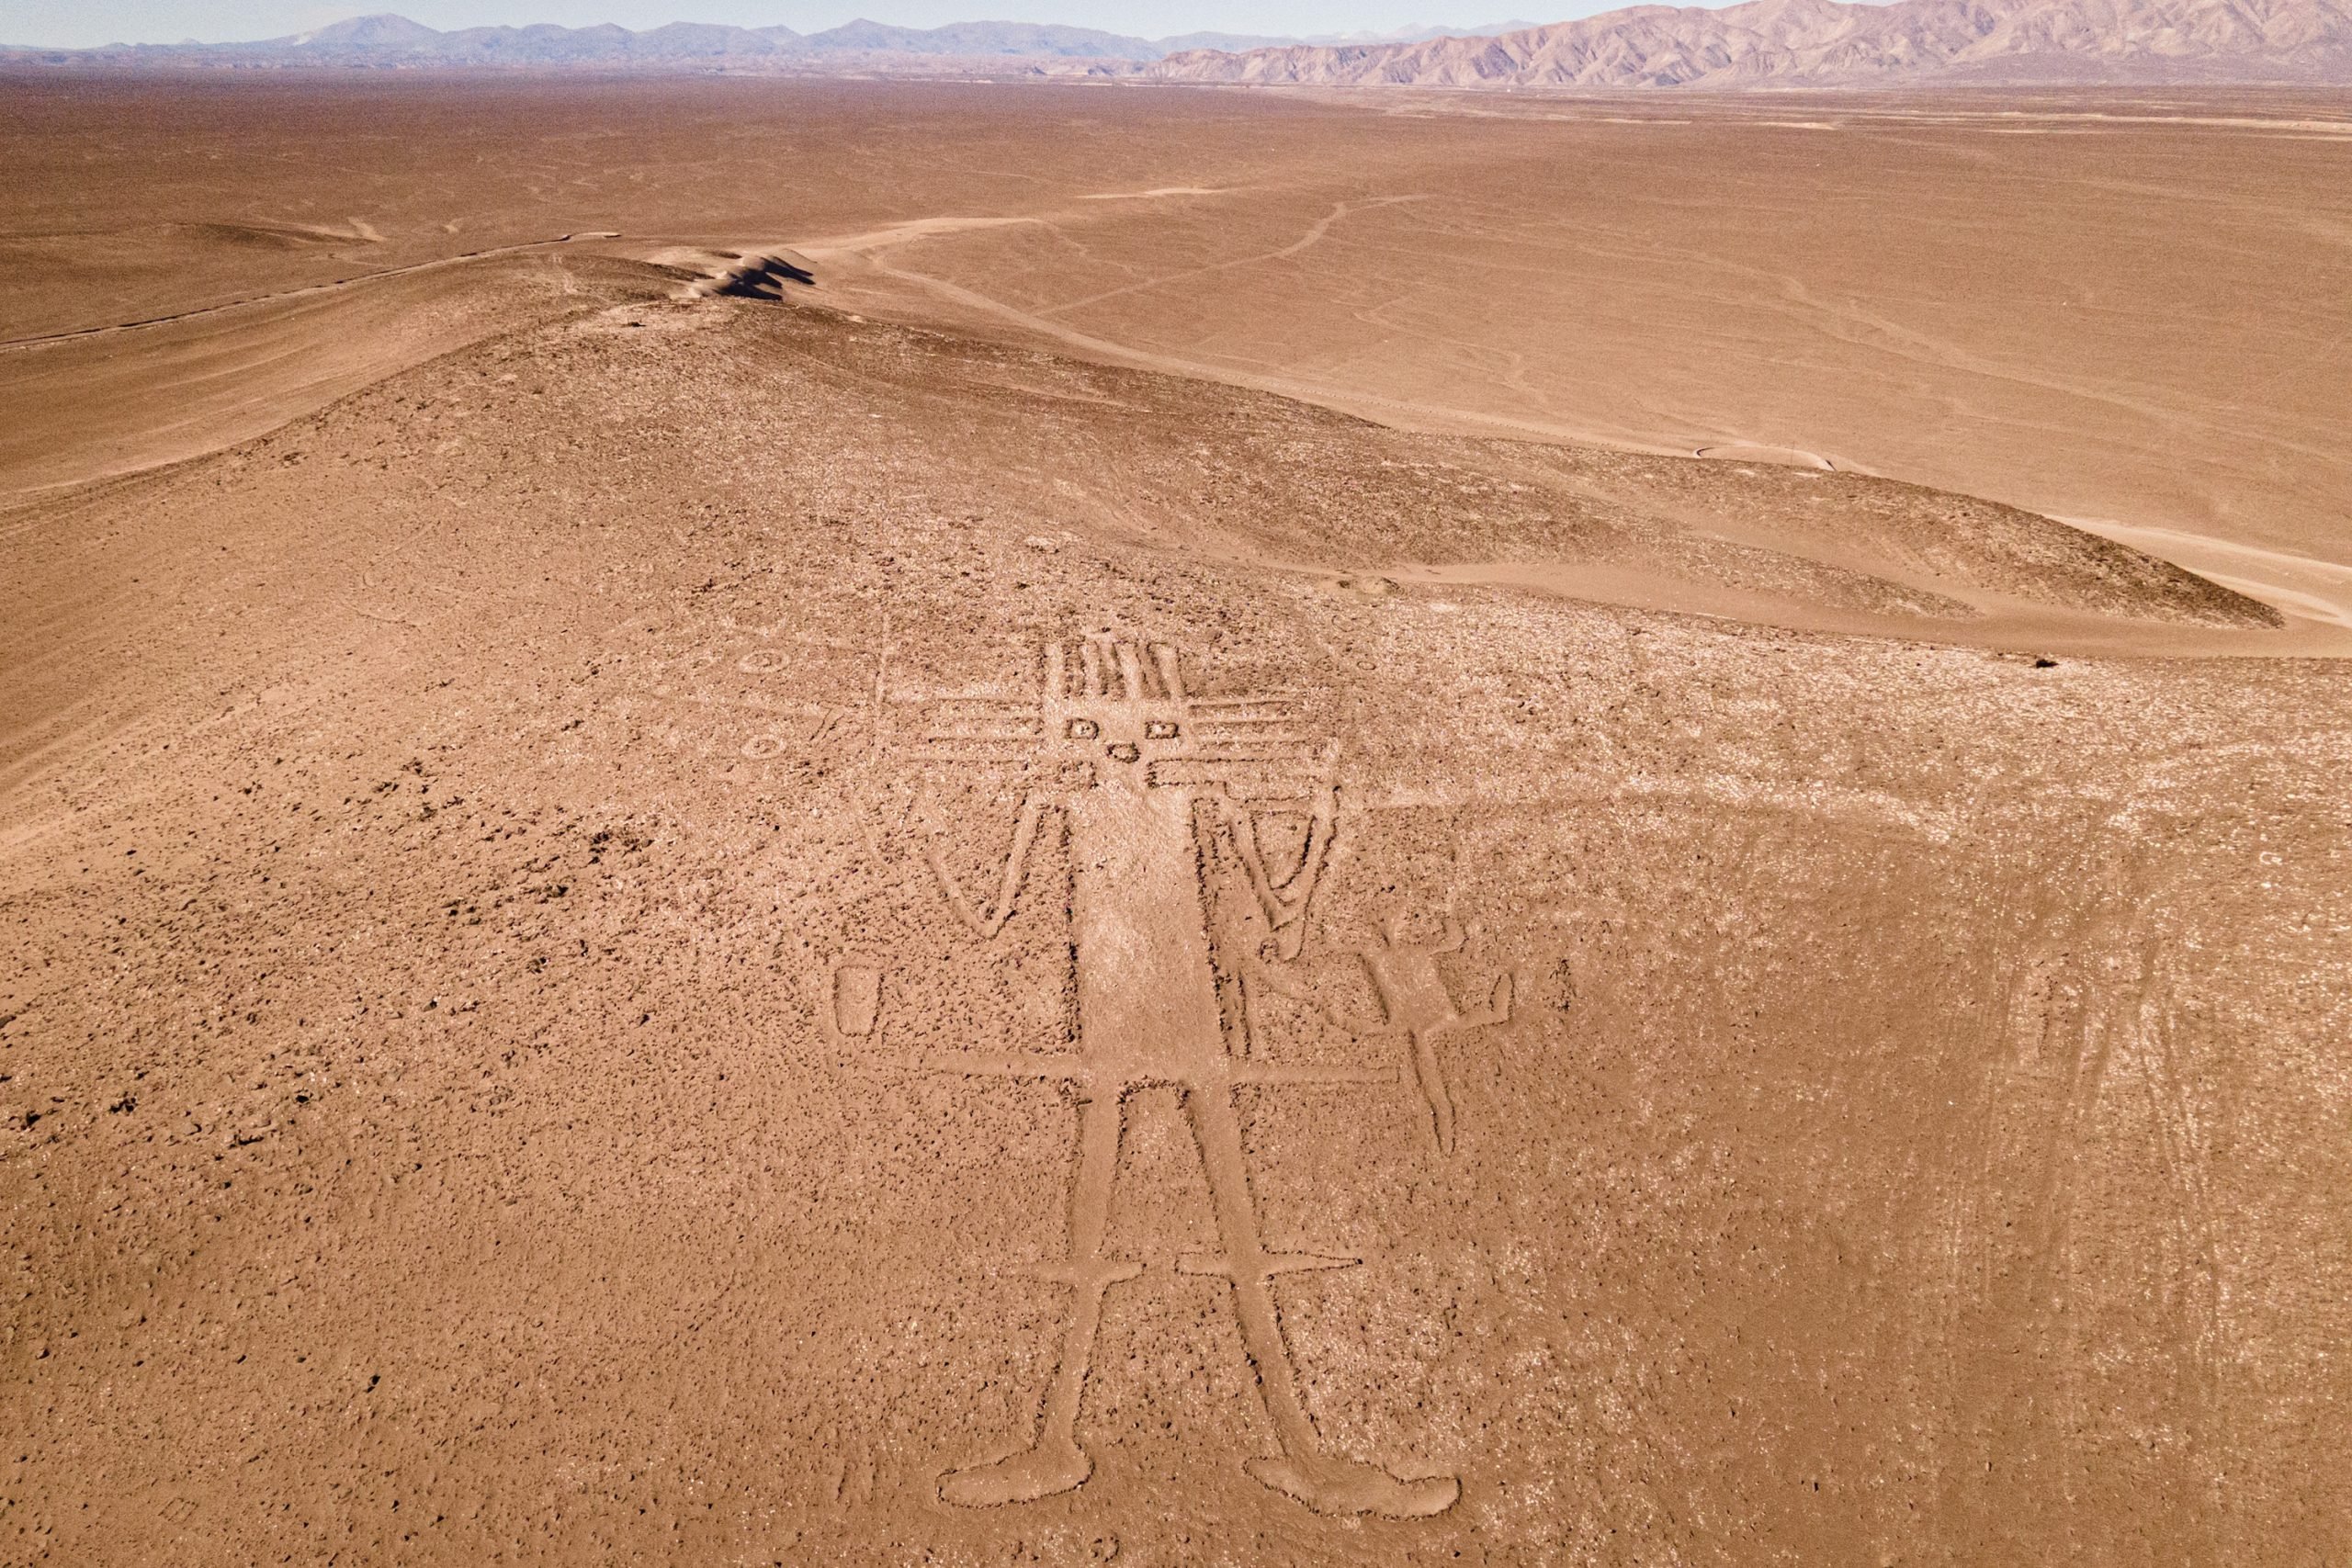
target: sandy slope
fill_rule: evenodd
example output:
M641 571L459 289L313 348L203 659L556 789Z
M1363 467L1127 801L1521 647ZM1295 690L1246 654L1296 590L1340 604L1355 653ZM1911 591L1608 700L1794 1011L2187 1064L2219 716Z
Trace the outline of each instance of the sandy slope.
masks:
M177 461L266 431L390 374L515 325L563 313L582 294L578 278L550 246L526 245L484 257L420 263L151 321L0 344L0 377L9 417L0 434L0 468L12 491L35 493Z
M38 387L12 378L71 344L0 354L0 400L88 409L12 461L0 542L0 1156L13 1304L0 1331L9 1561L1540 1562L1840 1560L2325 1561L2345 1532L2327 1461L2351 1433L2346 1229L2352 682L2324 615L2289 615L2143 550L2008 505L1862 473L1506 438L1507 399L1402 428L1240 383L1354 376L1305 353L1170 375L1192 344L1039 327L1072 277L941 265L1035 222L900 232L861 186L797 215L560 214L633 239L443 267L127 333ZM692 295L680 263L754 231L835 242L780 301ZM1180 186L1215 116L1186 152L1122 127L1125 161L1046 210L1129 211L1077 195ZM215 449L153 470L50 485L73 460L101 475L171 416ZM439 190L364 216L406 265ZM253 403L175 390L214 354ZM1272 287L1250 262L1216 274L1237 310ZM1039 182L1077 131L1031 130ZM146 367L154 423L114 411ZM152 280L141 310L201 308Z
M2266 129L2158 124L2145 141L2068 118L1992 114L1980 103L1943 114L1908 110L1777 121L1733 109L1622 123L1589 105L1463 125L1446 105L1399 140L1396 165L1147 203L1089 204L1023 220L867 232L841 246L831 284L876 310L921 310L964 326L1017 326L1091 352L1113 344L1140 363L1219 376L1424 427L1592 440L1677 452L1778 446L2068 516L2089 515L2343 563L2341 498L2352 486L2332 411L2345 400L2342 311L2352 216L2340 196L2352 141ZM1871 224L1874 200L1899 202L1905 222ZM833 237L804 229L766 235L820 248ZM1449 163L1476 148L1475 173Z

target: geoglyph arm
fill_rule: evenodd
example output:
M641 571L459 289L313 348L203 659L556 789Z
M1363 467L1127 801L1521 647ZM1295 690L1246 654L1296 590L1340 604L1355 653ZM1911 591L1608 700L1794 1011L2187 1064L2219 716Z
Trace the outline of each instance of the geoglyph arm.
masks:
M947 866L935 835L926 846L925 856L951 908L966 925L985 938L993 938L1003 929L1013 912L1025 868L1025 862L1049 803L1047 796L1033 793L1023 800L992 908L985 912L972 904Z
M1225 796L1224 813L1244 874L1272 931L1278 956L1285 960L1297 956L1305 935L1304 917L1316 889L1336 832L1337 812L1336 783L1338 747L1336 740L1326 749L1298 864L1278 877L1269 871L1258 833L1257 819L1246 802Z

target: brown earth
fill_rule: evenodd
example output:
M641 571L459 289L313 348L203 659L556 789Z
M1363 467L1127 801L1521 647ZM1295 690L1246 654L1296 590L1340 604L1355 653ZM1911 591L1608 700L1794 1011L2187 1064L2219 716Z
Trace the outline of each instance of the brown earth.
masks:
M2346 1440L2352 714L2340 501L2342 139L2299 132L2309 101L1884 103L1807 132L1702 102L1673 125L1586 103L1498 118L1170 92L667 83L57 87L11 92L0 381L0 1168L13 1289L0 1350L0 1556L22 1562L2335 1562L2352 1543L2335 1459Z

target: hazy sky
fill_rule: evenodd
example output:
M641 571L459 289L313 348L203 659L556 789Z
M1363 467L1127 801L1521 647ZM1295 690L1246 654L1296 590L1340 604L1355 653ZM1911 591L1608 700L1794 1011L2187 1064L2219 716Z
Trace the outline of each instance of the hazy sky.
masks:
M1572 0L1516 9L1498 2L1489 12L1474 0L345 0L340 4L287 0L0 0L0 43L73 47L115 42L241 41L280 36L367 12L392 10L435 28L543 22L577 26L613 22L638 29L679 20L763 26L781 23L805 33L860 17L919 28L975 19L1061 22L1148 38L1205 29L1256 34L1300 34L1390 28L1411 23L1470 26L1521 18L1546 23L1610 9L1634 0Z

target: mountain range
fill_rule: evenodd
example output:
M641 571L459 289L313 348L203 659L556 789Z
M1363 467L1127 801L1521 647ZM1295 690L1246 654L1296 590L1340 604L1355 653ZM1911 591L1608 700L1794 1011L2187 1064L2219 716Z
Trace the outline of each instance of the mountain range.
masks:
M782 26L753 28L679 22L639 32L610 24L574 28L548 24L439 30L395 14L377 14L347 19L304 33L251 42L114 45L87 50L17 49L0 51L0 58L32 58L47 62L277 65L514 67L557 66L760 68L886 67L890 61L1020 59L1148 63L1185 51L1251 50L1267 47L1375 47L1453 37L1489 37L1535 27L1523 19L1454 29L1418 24L1386 32L1298 37L1201 32L1152 40L1078 27L983 20L919 29L862 19L806 35Z
M1393 85L1447 87L1708 87L2176 83L2352 83L2352 5L2346 0L1900 0L1885 6L1824 0L1751 0L1722 9L1644 6L1488 39L1453 39L1369 47L1285 47L1175 55L1148 66L1146 74L1166 81L1339 85Z
M2262 83L2352 85L2352 0L1898 0L1885 5L1830 0L1750 0L1720 9L1645 5L1546 26L1514 21L1468 28L1411 28L1389 35L1289 39L1209 33L1150 39L1069 26L984 21L916 29L861 19L817 33L680 22L639 32L617 27L482 27L444 32L389 13L353 18L298 35L248 43L108 46L101 50L0 50L0 60L22 63L264 67L710 70L834 73L977 70L1119 77L1178 83L1472 88L1815 87L1939 85Z

